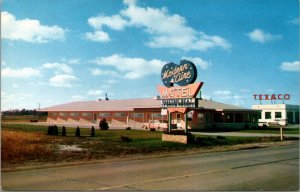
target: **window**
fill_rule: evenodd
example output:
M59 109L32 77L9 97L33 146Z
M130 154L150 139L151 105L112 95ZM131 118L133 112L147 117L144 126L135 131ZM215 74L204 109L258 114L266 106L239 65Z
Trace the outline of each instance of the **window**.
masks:
M127 117L127 114L125 113L115 113L114 116L115 117L121 118L122 117Z
M235 116L235 123L243 123L243 113L236 113Z
M67 113L63 112L59 112L59 116L64 117L68 116L67 115Z
M110 117L110 113L100 113L99 112L98 117L103 118L105 118Z
M253 118L253 114L249 114L251 113L247 114L246 115L246 123L252 123Z
M265 119L271 119L271 112L265 112Z
M83 114L82 112L82 117L88 117L92 116L92 113L90 112L84 112Z
M223 123L223 117L222 113L215 113L213 114L214 116L214 122L217 123Z
M135 113L131 114L132 118L144 118L144 114L142 113Z
M204 116L204 114L203 113L199 113L198 112L197 117L198 122L203 122Z
M70 113L70 116L73 117L78 117L79 115L79 113L77 112L74 112Z
M280 112L275 112L275 118L281 118L282 117L282 113Z
M233 113L225 113L225 122L228 123L233 123Z
M210 114L208 113L205 114L205 119L206 123L210 123Z
M52 113L49 113L49 116L57 116L59 114L55 112Z
M152 117L155 118L161 118L163 116L159 113L152 113Z
M253 114L253 123L258 123L258 120L259 114Z
M181 121L181 114L179 113L176 114L177 123L180 123Z

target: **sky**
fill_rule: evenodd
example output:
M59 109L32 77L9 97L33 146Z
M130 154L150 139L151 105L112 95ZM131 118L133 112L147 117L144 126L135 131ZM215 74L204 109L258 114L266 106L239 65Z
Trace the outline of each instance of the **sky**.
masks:
M1 110L20 109L36 109L74 101L104 99L106 92L109 99L150 98L159 94L155 86L162 85L160 77L162 67L169 62L179 64L181 59L188 59L196 65L198 73L197 82L204 82L201 92L202 98L248 108L260 102L254 99L253 94L290 94L291 98L284 103L299 104L299 74L300 70L299 53L299 0L138 0L30 0L1 0ZM272 101L262 101L267 104Z

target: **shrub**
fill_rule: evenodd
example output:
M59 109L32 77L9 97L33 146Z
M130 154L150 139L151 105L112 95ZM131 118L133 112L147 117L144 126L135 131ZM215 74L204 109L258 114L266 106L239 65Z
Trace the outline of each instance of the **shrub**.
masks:
M95 137L95 130L94 126L92 126L91 131L91 137Z
M124 142L131 142L132 140L132 139L126 136L121 136L121 140Z
M76 128L75 137L80 137L80 130L79 126Z
M104 119L100 121L99 126L101 130L108 130L109 129L108 122L107 124L106 119Z
M53 130L53 135L59 136L58 135L58 128L55 124Z
M226 137L224 136L217 136L217 139L226 139Z
M156 131L156 129L154 128L150 128L150 131Z
M131 127L127 127L126 130L131 130Z
M47 135L53 135L53 126L48 126Z
M64 125L62 128L62 136L66 136L66 129Z

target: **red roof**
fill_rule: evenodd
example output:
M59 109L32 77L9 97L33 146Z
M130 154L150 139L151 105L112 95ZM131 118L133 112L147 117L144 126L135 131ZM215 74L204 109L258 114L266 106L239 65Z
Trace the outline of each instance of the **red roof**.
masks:
M158 100L151 98L148 98L144 99L131 99L115 100L111 100L89 101L82 101L72 102L64 104L54 106L41 109L41 110L38 111L133 111L134 108L161 108L161 104L160 100Z
M152 108L161 109L161 101L153 98L144 98L142 99L134 99L112 100L89 101L80 101L67 103L46 108L42 109L38 111L97 111L104 111L102 112L111 111L132 111L135 109L140 109L142 108L147 109ZM198 109L207 109L219 111L255 111L253 110L244 108L237 106L226 104L208 100L198 100Z

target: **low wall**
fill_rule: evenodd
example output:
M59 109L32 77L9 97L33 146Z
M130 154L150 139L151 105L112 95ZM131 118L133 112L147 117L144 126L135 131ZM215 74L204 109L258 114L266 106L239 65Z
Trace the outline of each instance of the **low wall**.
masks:
M186 144L188 143L188 139L189 140L187 135L178 135L166 134L162 134L162 141L174 142Z

